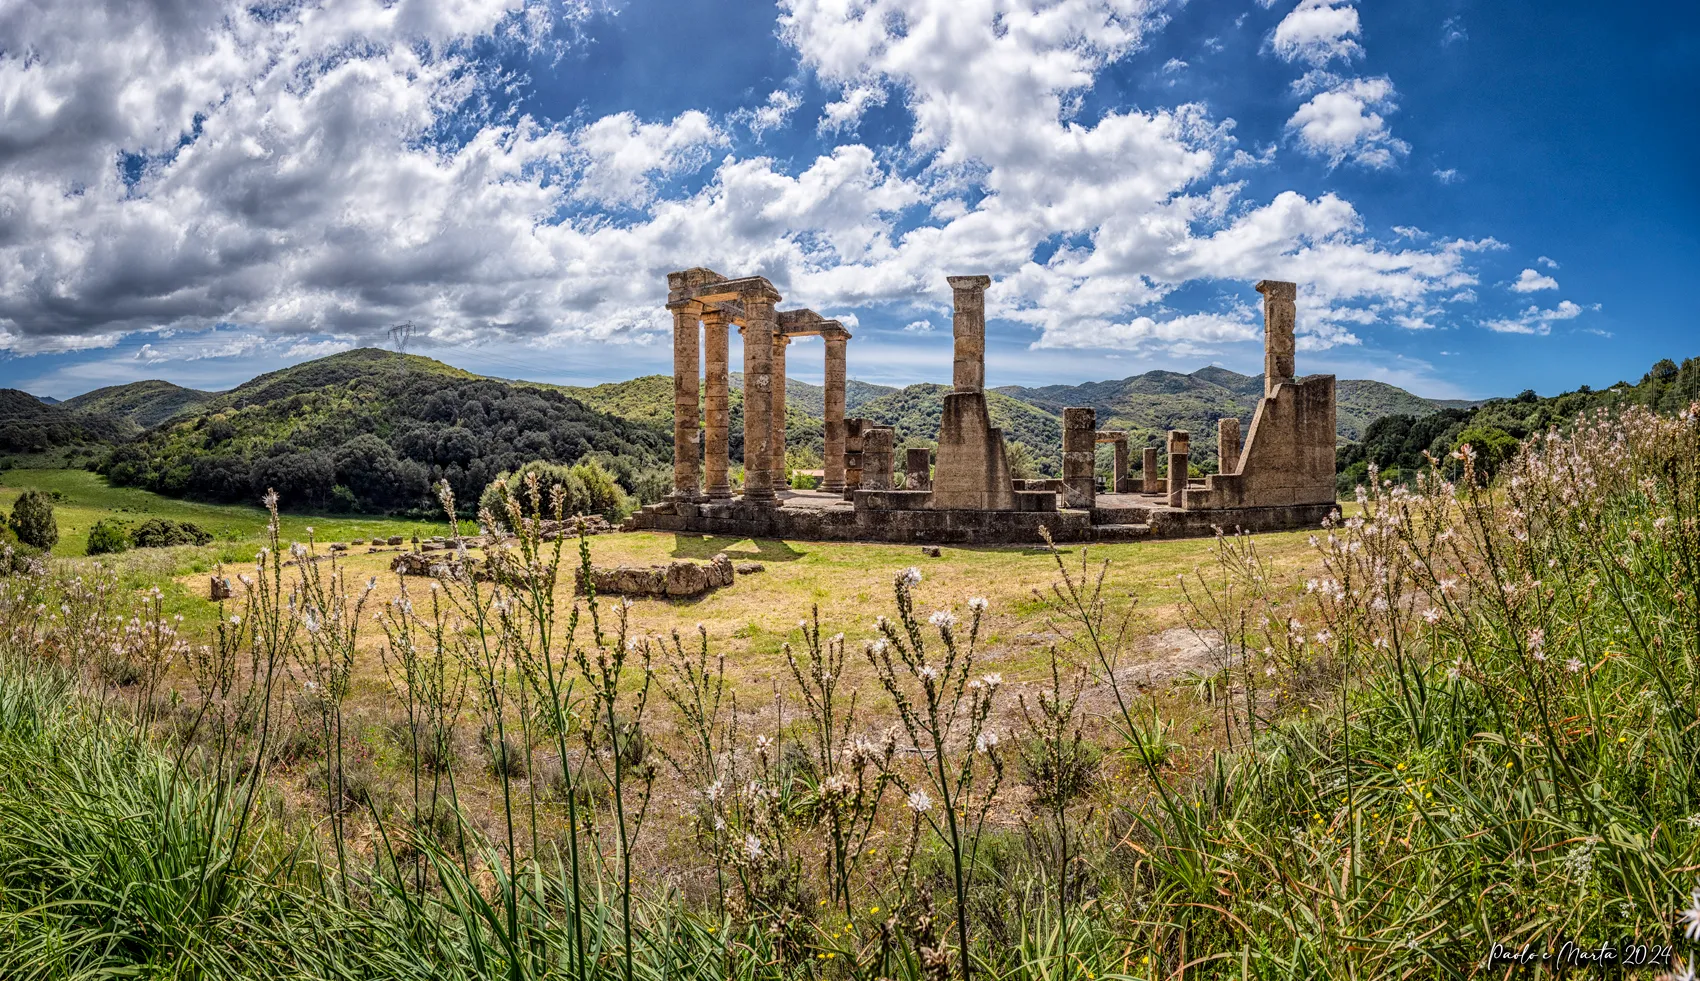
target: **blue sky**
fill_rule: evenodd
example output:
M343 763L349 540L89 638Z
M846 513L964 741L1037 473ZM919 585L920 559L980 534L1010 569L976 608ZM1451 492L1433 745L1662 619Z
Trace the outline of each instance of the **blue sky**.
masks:
M787 300L854 323L850 375L898 385L949 376L949 273L991 274L988 384L1051 384L1218 364L1253 374L1262 364L1253 282L1266 277L1300 282L1300 370L1380 378L1432 396L1484 396L1635 380L1657 358L1700 355L1690 291L1700 266L1699 14L1676 3L1613 17L1580 2L1289 0L788 0L778 3L414 0L281 4L262 11L214 0L98 4L23 2L0 9L0 384L60 397L144 377L218 389L288 363L387 339L389 324L416 324L411 350L496 376L586 384L670 370L664 273L690 265L773 278ZM793 375L818 380L820 345L806 342L791 353Z

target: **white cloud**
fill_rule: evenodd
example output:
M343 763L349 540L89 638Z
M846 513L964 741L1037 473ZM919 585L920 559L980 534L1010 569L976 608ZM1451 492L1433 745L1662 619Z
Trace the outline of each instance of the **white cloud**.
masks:
M694 171L708 163L711 148L727 143L726 135L703 113L692 109L665 123L642 123L631 111L603 117L582 129L572 140L582 169L572 196L582 201L615 206L638 206L648 203L654 194L651 176L667 177ZM769 105L757 111L752 130L762 125L761 112L777 108L770 97Z
M1558 262L1544 255L1537 258L1537 264L1556 271L1560 266Z
M792 91L782 89L773 91L765 104L752 110L745 110L733 115L748 126L758 142L767 131L779 128L787 122L790 116L802 103L801 97Z
M1371 168L1387 168L1409 152L1409 144L1392 136L1381 113L1396 110L1394 86L1388 78L1347 79L1315 95L1297 110L1287 123L1287 129L1307 153L1327 159L1332 167L1348 161Z
M1451 184L1456 182L1461 179L1459 172L1456 168L1445 168L1433 170L1433 175L1441 184Z
M1550 333L1552 325L1556 322L1573 319L1581 315L1583 307L1569 300L1563 300L1554 309L1543 309L1533 305L1520 312L1516 317L1485 321L1483 325L1494 332L1544 336Z
M1349 0L1301 0L1275 28L1271 41L1274 51L1287 62L1300 61L1319 67L1335 59L1348 61L1363 54L1363 48L1355 39L1362 35L1358 12Z
M1557 281L1552 277L1538 273L1534 268L1524 268L1516 280L1509 285L1509 289L1518 293L1528 293L1546 290L1555 290L1559 288Z
M1170 58L1162 67L1162 72L1166 74L1173 74L1184 70L1189 67L1187 62L1179 58Z
M914 321L901 328L906 332L921 333L927 333L934 330L934 326L930 320L926 319Z
M181 25L155 5L82 2L0 10L0 350L21 354L108 346L149 331L150 355L187 361L191 334L210 351L243 336L268 339L259 356L299 356L378 339L399 319L421 325L420 347L499 343L537 349L645 339L663 327L664 272L693 265L769 276L790 298L853 324L858 307L927 311L948 300L945 273L990 272L992 313L1031 328L1039 347L1119 347L1182 353L1256 341L1248 283L1274 277L1302 283L1300 325L1307 351L1355 343L1372 325L1428 316L1433 304L1477 285L1471 257L1493 241L1377 239L1352 203L1334 194L1254 196L1224 172L1270 162L1275 147L1242 150L1231 121L1198 104L1105 110L1087 119L1079 107L1105 67L1143 44L1166 8L1147 0L783 0L778 24L798 63L833 95L817 123L822 133L848 133L868 110L895 96L914 125L895 150L839 140L811 160L751 155L750 142L804 110L792 85L725 117L690 109L667 119L622 112L583 121L543 121L499 108L510 79L473 55L488 44L542 44L541 18L574 16L539 0L354 0L261 9L235 0L177 0ZM1308 152L1377 167L1406 152L1379 115L1392 110L1391 82L1322 77L1294 132ZM1177 313L1167 304L1185 284L1215 284L1215 312ZM139 178L116 165L124 153L139 163Z

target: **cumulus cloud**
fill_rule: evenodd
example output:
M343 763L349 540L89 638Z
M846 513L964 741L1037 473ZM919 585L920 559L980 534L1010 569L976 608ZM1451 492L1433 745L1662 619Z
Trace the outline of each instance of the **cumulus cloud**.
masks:
M1287 62L1300 61L1319 67L1335 59L1346 61L1363 55L1363 49L1356 39L1362 35L1358 12L1349 0L1301 0L1275 28L1271 40L1272 49Z
M1559 288L1559 284L1553 277L1541 274L1532 268L1525 268L1509 286L1512 291L1519 293L1529 293L1546 290L1555 290Z
M1484 321L1484 326L1493 332L1545 336L1550 333L1552 325L1556 322L1574 319L1584 311L1581 306L1569 300L1563 300L1553 309L1543 309L1533 304L1514 317Z
M1384 77L1336 81L1303 104L1288 121L1287 128L1305 152L1328 160L1331 167L1347 161L1370 168L1387 168L1408 153L1409 145L1393 136L1382 113L1397 110L1393 82Z
M907 332L920 333L927 333L934 330L934 326L929 319L915 320L907 325L902 329Z
M1542 266L1549 269L1556 270L1560 267L1558 262L1544 255L1537 258L1537 263Z
M149 357L187 358L195 333L212 349L252 335L292 358L380 339L389 323L412 319L424 345L503 343L540 346L646 337L664 327L662 274L691 264L769 276L790 297L854 324L854 309L937 310L947 272L990 272L992 314L1032 329L1034 345L1199 351L1254 340L1258 324L1244 285L1263 277L1303 283L1300 329L1306 350L1352 344L1375 323L1430 319L1437 304L1478 284L1471 258L1492 240L1377 240L1354 204L1334 194L1254 196L1224 173L1272 160L1273 146L1246 153L1228 120L1201 104L1081 111L1100 73L1163 26L1165 4L1132 0L781 0L778 24L800 67L831 94L815 125L834 138L819 155L780 159L751 144L805 110L796 86L722 117L688 109L665 119L625 111L587 120L540 120L500 106L510 84L488 51L541 43L544 22L576 10L533 0L356 0L262 8L234 0L118 5L87 2L0 7L0 310L0 349L20 354L104 347L149 331ZM1407 150L1384 125L1395 96L1388 80L1326 78L1290 124L1300 147L1337 162L1383 167ZM1306 3L1278 49L1307 64L1327 64L1359 36L1349 3ZM912 122L899 147L876 150L849 137L864 113L898 99ZM1187 284L1221 284L1213 312L1174 312L1171 295Z

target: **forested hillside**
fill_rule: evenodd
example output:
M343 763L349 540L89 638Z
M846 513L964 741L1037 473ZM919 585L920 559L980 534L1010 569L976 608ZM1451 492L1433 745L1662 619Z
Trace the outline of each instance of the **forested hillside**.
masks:
M1441 459L1465 442L1473 446L1479 471L1490 474L1513 453L1519 441L1533 433L1570 424L1580 413L1642 405L1664 414L1679 413L1700 397L1700 358L1690 358L1679 364L1669 359L1659 361L1634 386L1622 381L1602 391L1585 386L1574 392L1543 398L1528 390L1514 398L1490 400L1477 406L1446 408L1433 414L1392 414L1368 424L1363 440L1339 448L1340 487L1346 492L1363 481L1372 462L1388 479L1401 480L1426 466L1425 453Z
M15 389L0 389L0 452L17 453L34 453L73 446L110 443L126 438L137 431L137 427L125 420L94 412L80 412L61 404L46 404L35 396Z
M184 388L162 380L146 380L123 385L103 387L59 403L72 410L97 413L128 420L145 430L218 397L213 393Z
M285 506L398 512L433 509L429 487L445 479L468 508L495 475L537 458L570 464L588 456L602 462L634 495L649 500L666 488L671 442L657 427L615 418L554 390L485 379L426 358L363 348L267 374L208 400L138 438L115 447L98 468L115 483L218 501L252 501L267 488L276 488Z

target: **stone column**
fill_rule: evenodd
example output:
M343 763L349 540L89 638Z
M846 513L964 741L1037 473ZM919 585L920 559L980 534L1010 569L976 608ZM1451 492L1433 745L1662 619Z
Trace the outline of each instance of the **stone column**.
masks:
M746 324L742 332L744 340L744 426L745 502L771 506L776 502L771 465L771 433L773 398L772 363L777 327L774 305L781 297L773 291L756 287L742 296Z
M846 482L845 448L846 436L845 412L846 378L846 351L849 335L847 331L837 330L823 333L825 348L824 403L824 437L825 449L823 491L830 493L843 493Z
M1089 407L1067 407L1063 413L1063 462L1064 504L1069 507L1090 508L1095 505L1095 465L1096 433L1095 410Z
M1111 492L1119 494L1131 492L1131 484L1129 450L1129 442L1127 437L1123 435L1114 441L1114 473L1110 488Z
M1169 434L1169 464L1168 485L1169 505L1173 507L1184 507L1185 492L1188 486L1190 434L1186 431L1172 430Z
M695 303L682 305L673 309L674 329L674 485L672 498L689 502L698 498L699 463L697 453L700 362L698 309Z
M862 487L864 459L864 435L869 427L869 420L859 418L846 420L845 463L845 500L851 500L853 491Z
M704 473L707 497L712 500L725 500L732 496L729 478L729 396L728 319L724 312L711 308L703 313L705 377L704 394L705 410Z
M786 353L790 338L776 331L774 338L772 365L772 420L770 434L770 465L776 490L784 485L786 470L786 441L787 433L786 392Z
M946 278L953 291L953 325L954 347L953 382L954 391L959 393L983 391L985 374L985 306L984 291L991 281L987 275L971 276L951 276Z
M1295 375L1296 283L1266 280L1258 283L1255 288L1264 295L1265 341L1266 352L1265 367L1266 396L1273 395L1276 385L1293 382Z
M875 427L865 431L863 437L863 467L861 489L887 491L893 489L894 430L889 427Z
M1218 421L1219 471L1223 474L1237 473L1239 468L1241 430L1238 418L1223 418Z
M1164 493L1165 489L1158 472L1159 460L1159 450L1155 447L1145 447L1143 451L1142 468L1142 489L1145 494L1159 494Z
M905 459L906 487L910 490L928 490L931 486L931 449L927 447L912 447L906 450Z

